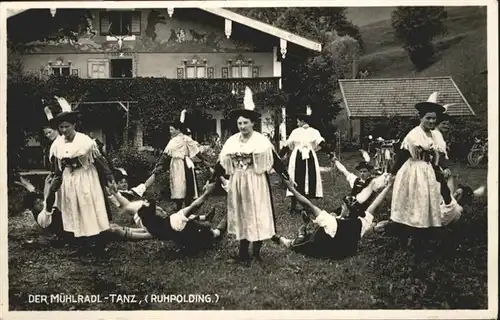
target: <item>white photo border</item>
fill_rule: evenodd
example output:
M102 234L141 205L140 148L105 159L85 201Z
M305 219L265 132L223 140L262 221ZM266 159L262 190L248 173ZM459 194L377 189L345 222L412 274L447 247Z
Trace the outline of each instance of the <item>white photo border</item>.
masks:
M213 7L270 7L272 2L259 0L229 0L227 1L65 1L47 2L42 1L24 2L0 2L0 151L0 319L67 319L70 315L73 320L89 319L164 319L169 316L178 319L196 319L200 317L207 319L223 318L232 320L241 319L496 319L498 312L498 140L498 89L498 55L498 3L494 1L449 0L433 1L390 1L360 0L356 1L342 0L330 1L276 0L272 3L272 7L301 7L324 6L352 7L419 6L487 6L488 115L489 162L488 170L488 310L343 310L321 311L260 311L256 310L242 311L74 311L8 311L8 228L7 167L6 110L7 54L6 40L7 13L8 9L63 8L103 8L118 7L122 8Z

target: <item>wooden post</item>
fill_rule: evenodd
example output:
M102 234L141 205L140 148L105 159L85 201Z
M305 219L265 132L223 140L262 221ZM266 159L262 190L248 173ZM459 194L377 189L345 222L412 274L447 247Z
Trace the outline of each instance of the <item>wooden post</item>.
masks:
M128 101L127 103L126 120L126 126L124 138L127 151L129 148L129 115L130 105Z

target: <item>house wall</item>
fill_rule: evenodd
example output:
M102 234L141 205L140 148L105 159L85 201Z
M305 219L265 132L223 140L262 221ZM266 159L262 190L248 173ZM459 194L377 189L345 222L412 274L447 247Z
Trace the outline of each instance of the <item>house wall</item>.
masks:
M245 53L244 55L239 53L201 53L197 54L191 53L136 53L130 56L125 56L125 58L133 58L133 72L134 76L147 77L156 77L177 78L177 68L183 67L183 59L191 60L195 54L200 59L207 59L207 67L214 67L214 78L222 78L222 67L227 66L228 59L235 61L238 56L243 57L244 61L252 60L252 67L259 67L259 77L273 77L273 55L271 51L268 53ZM50 60L53 64L58 59L63 59L63 65L67 65L69 60L71 63L71 69L77 70L79 76L83 78L90 78L89 69L89 60L113 59L119 57L104 53L68 53L64 54L46 53L41 54L27 54L22 56L22 63L24 72L38 74L44 70L48 70L48 64Z
M251 58L251 67L258 67L258 77L281 77L281 63L277 58L280 49L259 38L241 39L243 35L233 34L228 38L224 31L224 19L220 19L220 25L203 23L200 19L194 21L185 15L178 15L175 10L173 17L169 17L166 9L146 9L140 10L140 32L124 39L122 48L123 58L133 58L133 77L155 77L178 78L177 69L183 67L183 60L191 60L195 57L199 62L206 58L206 66L215 68L213 78L222 78L222 67L227 67L229 58L234 62L239 59L246 63ZM101 11L88 10L88 26L83 28L72 38L48 38L42 41L36 41L23 45L22 67L25 73L46 74L50 71L49 61L55 66L59 59L64 66L70 65L72 74L76 74L82 78L91 78L89 60L107 60L119 58L118 39L101 34L99 16ZM264 109L260 131L273 135L274 127L266 120L271 114L270 109ZM134 144L139 147L143 147L143 129L140 123L136 123L133 138ZM214 111L215 129L221 135L223 117L221 111ZM97 128L93 132L97 138L106 144L105 137L101 129ZM106 77L110 77L109 63Z
M258 45L250 39L242 40L235 37L227 38L224 31L224 18L214 24L203 23L206 19L198 19L185 14L181 15L176 13L170 18L166 9L142 9L131 11L140 13L140 21L132 22L133 25L140 24L140 29L135 28L136 31L132 37L125 38L123 42L123 48L125 52L167 52L171 53L192 52L252 52L259 51ZM67 37L60 39L47 39L43 41L35 41L25 45L26 51L34 53L67 53L72 52L76 53L91 52L116 52L118 48L117 39L101 34L100 15L107 10L87 10L87 25L81 26L80 31L72 37ZM104 24L102 31L107 32L107 28ZM206 18L212 17L208 14Z
M347 114L347 110L342 101L341 105L342 109L337 116L335 120L335 124L337 127L338 131L341 135L341 140L345 142L351 143L356 145L360 143L361 123L360 119L349 119Z
M174 11L173 17L169 17L166 9L143 9L131 11L137 15L132 23L133 35L123 38L122 51L125 58L133 58L133 75L144 77L158 77L177 78L177 67L183 67L183 60L199 59L197 61L207 60L206 67L214 67L214 78L221 78L221 66L227 66L229 58L234 62L239 58L245 62L252 58L252 67L259 67L259 77L270 77L277 73L276 65L273 61L273 46L269 45L262 45L263 40L259 38L242 40L242 34L232 34L228 40L224 30L224 19L220 18L205 23L197 17L192 17L184 12ZM65 37L61 38L49 37L42 41L34 41L21 46L24 52L23 65L24 71L39 73L49 69L48 62L54 63L60 58L65 66L71 60L71 68L83 78L89 78L88 65L88 59L107 59L118 58L119 51L117 38L101 34L108 31L107 23L100 24L100 16L113 11L109 11L103 10L87 10L87 25L80 26L80 31L72 37ZM207 13L207 21L208 17L215 17Z

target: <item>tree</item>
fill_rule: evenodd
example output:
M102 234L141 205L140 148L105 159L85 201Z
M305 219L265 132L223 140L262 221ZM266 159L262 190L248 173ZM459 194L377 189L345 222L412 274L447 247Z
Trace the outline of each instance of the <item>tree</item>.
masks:
M433 60L434 56L434 47L432 40L437 36L446 33L446 27L444 21L447 17L447 13L443 7L398 7L391 15L392 25L395 30L396 38L403 42L403 48L408 52L410 60L418 70L426 69Z
M331 120L335 118L340 110L340 100L335 97L338 89L338 80L347 76L346 70L352 68L352 64L359 54L363 47L360 30L348 20L346 14L346 8L334 7L308 7L306 8L267 8L233 9L237 12L307 38L313 39L323 44L323 51L319 54L312 54L305 51L299 56L290 54L283 61L283 87L288 96L288 102L287 106L288 114L304 111L307 105L311 106L314 114L321 115L321 120L317 125L328 138L332 132ZM293 119L288 118L287 131L293 126Z

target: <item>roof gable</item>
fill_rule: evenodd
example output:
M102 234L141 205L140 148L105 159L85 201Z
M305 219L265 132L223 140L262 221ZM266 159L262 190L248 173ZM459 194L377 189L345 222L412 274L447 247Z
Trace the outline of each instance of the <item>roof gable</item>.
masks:
M220 8L198 8L205 11L206 11L224 18L244 25L279 38L290 42L306 48L311 50L321 52L323 46L319 43L305 38L287 31L257 20L247 17L226 9Z
M432 78L411 78L377 79L347 79L339 80L339 84L347 111L349 118L382 117L389 115L397 115L407 117L416 115L416 111L414 107L416 103L426 101L433 92L439 91L439 103L446 104L454 103L455 105L448 107L448 113L452 116L468 116L475 115L475 113L451 77L434 77Z

